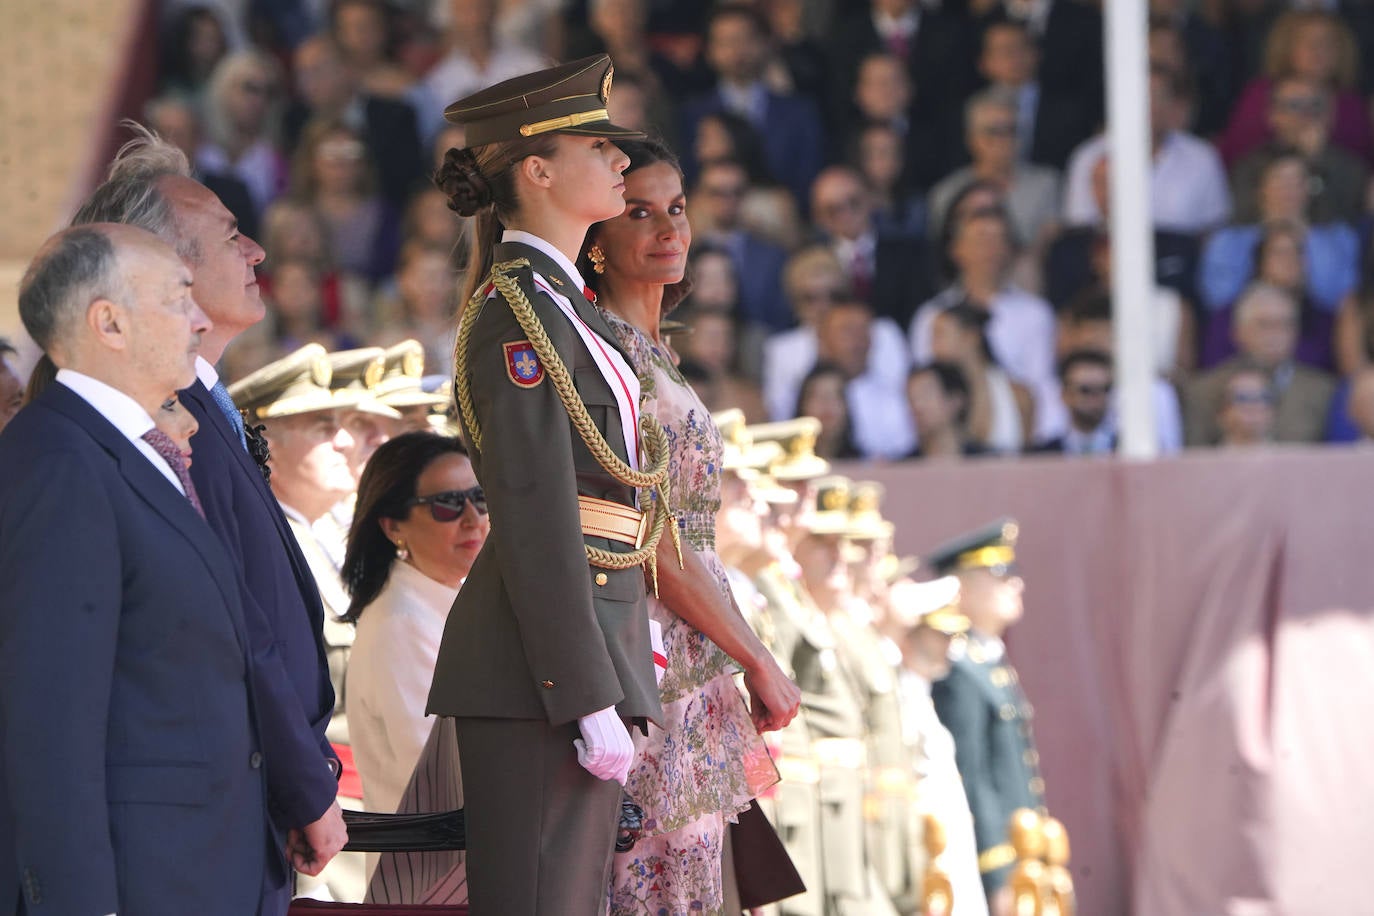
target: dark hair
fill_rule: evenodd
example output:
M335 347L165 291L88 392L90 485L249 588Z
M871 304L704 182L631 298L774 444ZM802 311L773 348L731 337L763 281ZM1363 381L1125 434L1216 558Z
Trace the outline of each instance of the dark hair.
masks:
M1109 293L1099 289L1087 288L1070 298L1064 307L1064 314L1070 324L1076 324L1089 321L1113 321L1113 312L1112 301Z
M708 15L706 23L706 33L718 21L725 18L734 17L742 18L750 23L754 30L757 37L763 40L768 40L772 34L772 30L768 21L756 7L748 3L734 2L726 2L718 4Z
M92 302L100 298L122 300L128 297L119 273L117 253L113 242L103 231L86 227L77 227L66 231L32 261L21 280L18 299L19 314L30 337L45 351L49 351L69 323Z
M955 279L959 273L950 255L956 234L965 220L992 215L1002 220L1010 253L1014 255L1021 245L1005 209L1004 193L999 186L985 179L976 179L967 183L954 195L945 211L940 229L938 253L940 270L946 279ZM994 206L977 208L966 214L958 214L966 200L974 194L982 191L990 191L996 194L1000 203Z
M968 381L960 367L952 362L936 360L922 365L915 366L908 372L908 383L918 377L929 374L936 378L945 397L958 397L962 399L962 405L956 416L958 423L962 425L967 422L967 418L970 407L970 393Z
M448 149L442 164L433 176L434 183L449 199L448 206L462 217L475 217L473 228L469 235L469 250L459 303L459 315L478 287L485 282L493 263L493 250L503 232L503 224L519 211L519 203L516 192L515 167L529 156L551 158L557 150L557 133L545 133L517 140L499 141L472 148Z
M666 164L672 167L678 175L685 194L686 186L684 174L677 156L661 139L649 137L639 141L620 141L615 144L630 158L630 164L621 175L626 178L637 170L658 164ZM598 294L603 291L600 275L596 273L586 253L596 240L599 223L589 228L577 265L585 280ZM668 314L679 305L690 292L692 287L690 272L686 272L681 280L664 288L660 312L661 316Z
M54 382L58 369L48 354L43 352L31 371L24 393L24 400L26 404L33 401L47 388Z
M990 365L1000 365L990 346L987 334L987 327L991 319L989 312L972 304L966 299L938 313L936 317L947 317L957 322L961 328L978 333L980 349L984 357Z
M402 434L382 444L367 462L359 483L356 505L340 576L352 599L344 619L355 622L377 597L387 583L397 548L386 536L380 524L382 518L404 519L409 511L408 502L415 497L418 478L433 461L447 454L468 455L460 439L428 431L416 431Z
M1298 223L1286 220L1272 220L1261 225L1261 232L1255 248L1251 281L1259 280L1264 261L1270 245L1283 236L1294 240L1303 263L1305 279L1307 271L1307 255L1305 245L1305 231ZM1298 301L1299 321L1299 336L1304 337L1314 329L1319 318L1317 308L1308 291L1309 287L1305 282L1301 289L1290 291Z
M1078 366L1083 365L1097 366L1112 371L1112 361L1109 355L1096 349L1079 348L1071 351L1061 358L1057 366L1057 376L1062 384L1066 381L1069 373Z
M204 20L212 23L219 32L221 40L221 59L229 52L229 45L224 22L211 4L197 4L184 7L173 19L164 38L162 72L166 79L173 82L181 82L193 89L196 77L191 71L192 63L188 50L190 36L198 21ZM201 79L208 80L209 72L200 75Z
M845 374L839 366L831 362L820 361L804 377L798 389L797 405L793 416L804 416L803 408L813 385L823 378L832 377L838 378L841 384L842 398L845 404L845 420L836 457L843 458L852 458L860 455L853 438L853 421L846 396L843 394L847 381Z
M759 186L773 185L775 181L767 164L762 136L757 128L745 118L731 111L721 110L706 114L698 123L698 132L701 124L710 119L719 122L730 138L732 147L731 155L727 158L736 162L745 170L750 185ZM716 160L699 163L698 173Z
M364 6L373 10L381 20L381 27L384 37L382 48L383 58L389 61L395 61L397 45L396 11L392 4L383 0L331 0L328 11L329 36L338 44L337 39L341 9L346 6Z

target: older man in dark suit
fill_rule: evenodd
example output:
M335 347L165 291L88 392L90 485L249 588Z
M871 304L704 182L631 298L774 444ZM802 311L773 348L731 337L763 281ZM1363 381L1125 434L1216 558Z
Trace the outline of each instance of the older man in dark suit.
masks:
M140 228L105 224L66 230L41 248L21 284L19 307L25 327L59 367L56 379L0 436L0 817L0 913L246 914L260 912L263 873L271 851L265 775L248 669L252 641L244 620L240 582L230 557L206 521L179 449L151 418L171 395L194 377L194 360L209 321L191 296L191 275L170 247Z
M270 894L262 913L284 913L290 898L289 864L305 874L317 875L347 840L341 812L336 801L338 761L324 735L334 703L323 646L323 610L311 573L277 503L247 448L244 425L212 366L232 338L264 317L253 268L265 257L261 247L240 232L232 216L213 193L191 178L184 153L145 132L123 150L111 168L110 176L79 211L74 222L110 221L131 223L152 230L171 243L193 271L198 300L216 326L204 337L191 385L180 394L201 427L192 442L196 458L192 472L208 521L225 545L241 579L249 636L262 651L252 669L254 691L259 698L266 771L275 823L284 855L273 856L262 879Z

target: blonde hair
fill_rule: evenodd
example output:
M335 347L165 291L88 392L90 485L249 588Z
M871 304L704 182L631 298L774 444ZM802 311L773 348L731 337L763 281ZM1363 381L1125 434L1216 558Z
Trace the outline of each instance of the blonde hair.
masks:
M1291 60L1293 48L1300 30L1310 25L1324 25L1332 30L1336 48L1336 62L1330 81L1333 86L1340 89L1352 89L1355 85L1359 70L1358 49L1349 28L1337 17L1320 10L1289 10L1276 19L1266 41L1264 56L1264 72L1272 81L1293 75Z

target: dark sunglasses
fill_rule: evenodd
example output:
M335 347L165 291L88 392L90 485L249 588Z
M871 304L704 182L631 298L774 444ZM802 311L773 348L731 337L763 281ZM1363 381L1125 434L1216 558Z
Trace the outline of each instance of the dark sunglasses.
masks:
M1082 384L1078 384L1073 386L1074 391L1081 396L1096 396L1100 397L1110 394L1112 388L1111 384L1096 385Z
M488 508L483 489L480 485L464 490L446 491L423 497L416 497L406 503L407 509L419 505L428 505L433 519L437 522L446 523L455 521L461 517L469 501L479 515L487 515Z

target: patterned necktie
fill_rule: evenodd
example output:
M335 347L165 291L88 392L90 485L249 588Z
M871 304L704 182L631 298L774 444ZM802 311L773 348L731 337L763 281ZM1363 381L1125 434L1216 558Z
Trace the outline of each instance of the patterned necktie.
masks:
M241 415L226 388L220 380L210 390L212 398L225 416L246 452L247 447L244 422Z
M143 434L141 438L151 446L154 450L171 468L184 489L186 497L199 515L204 518L204 512L186 466L184 457L175 442L166 434L154 427Z

